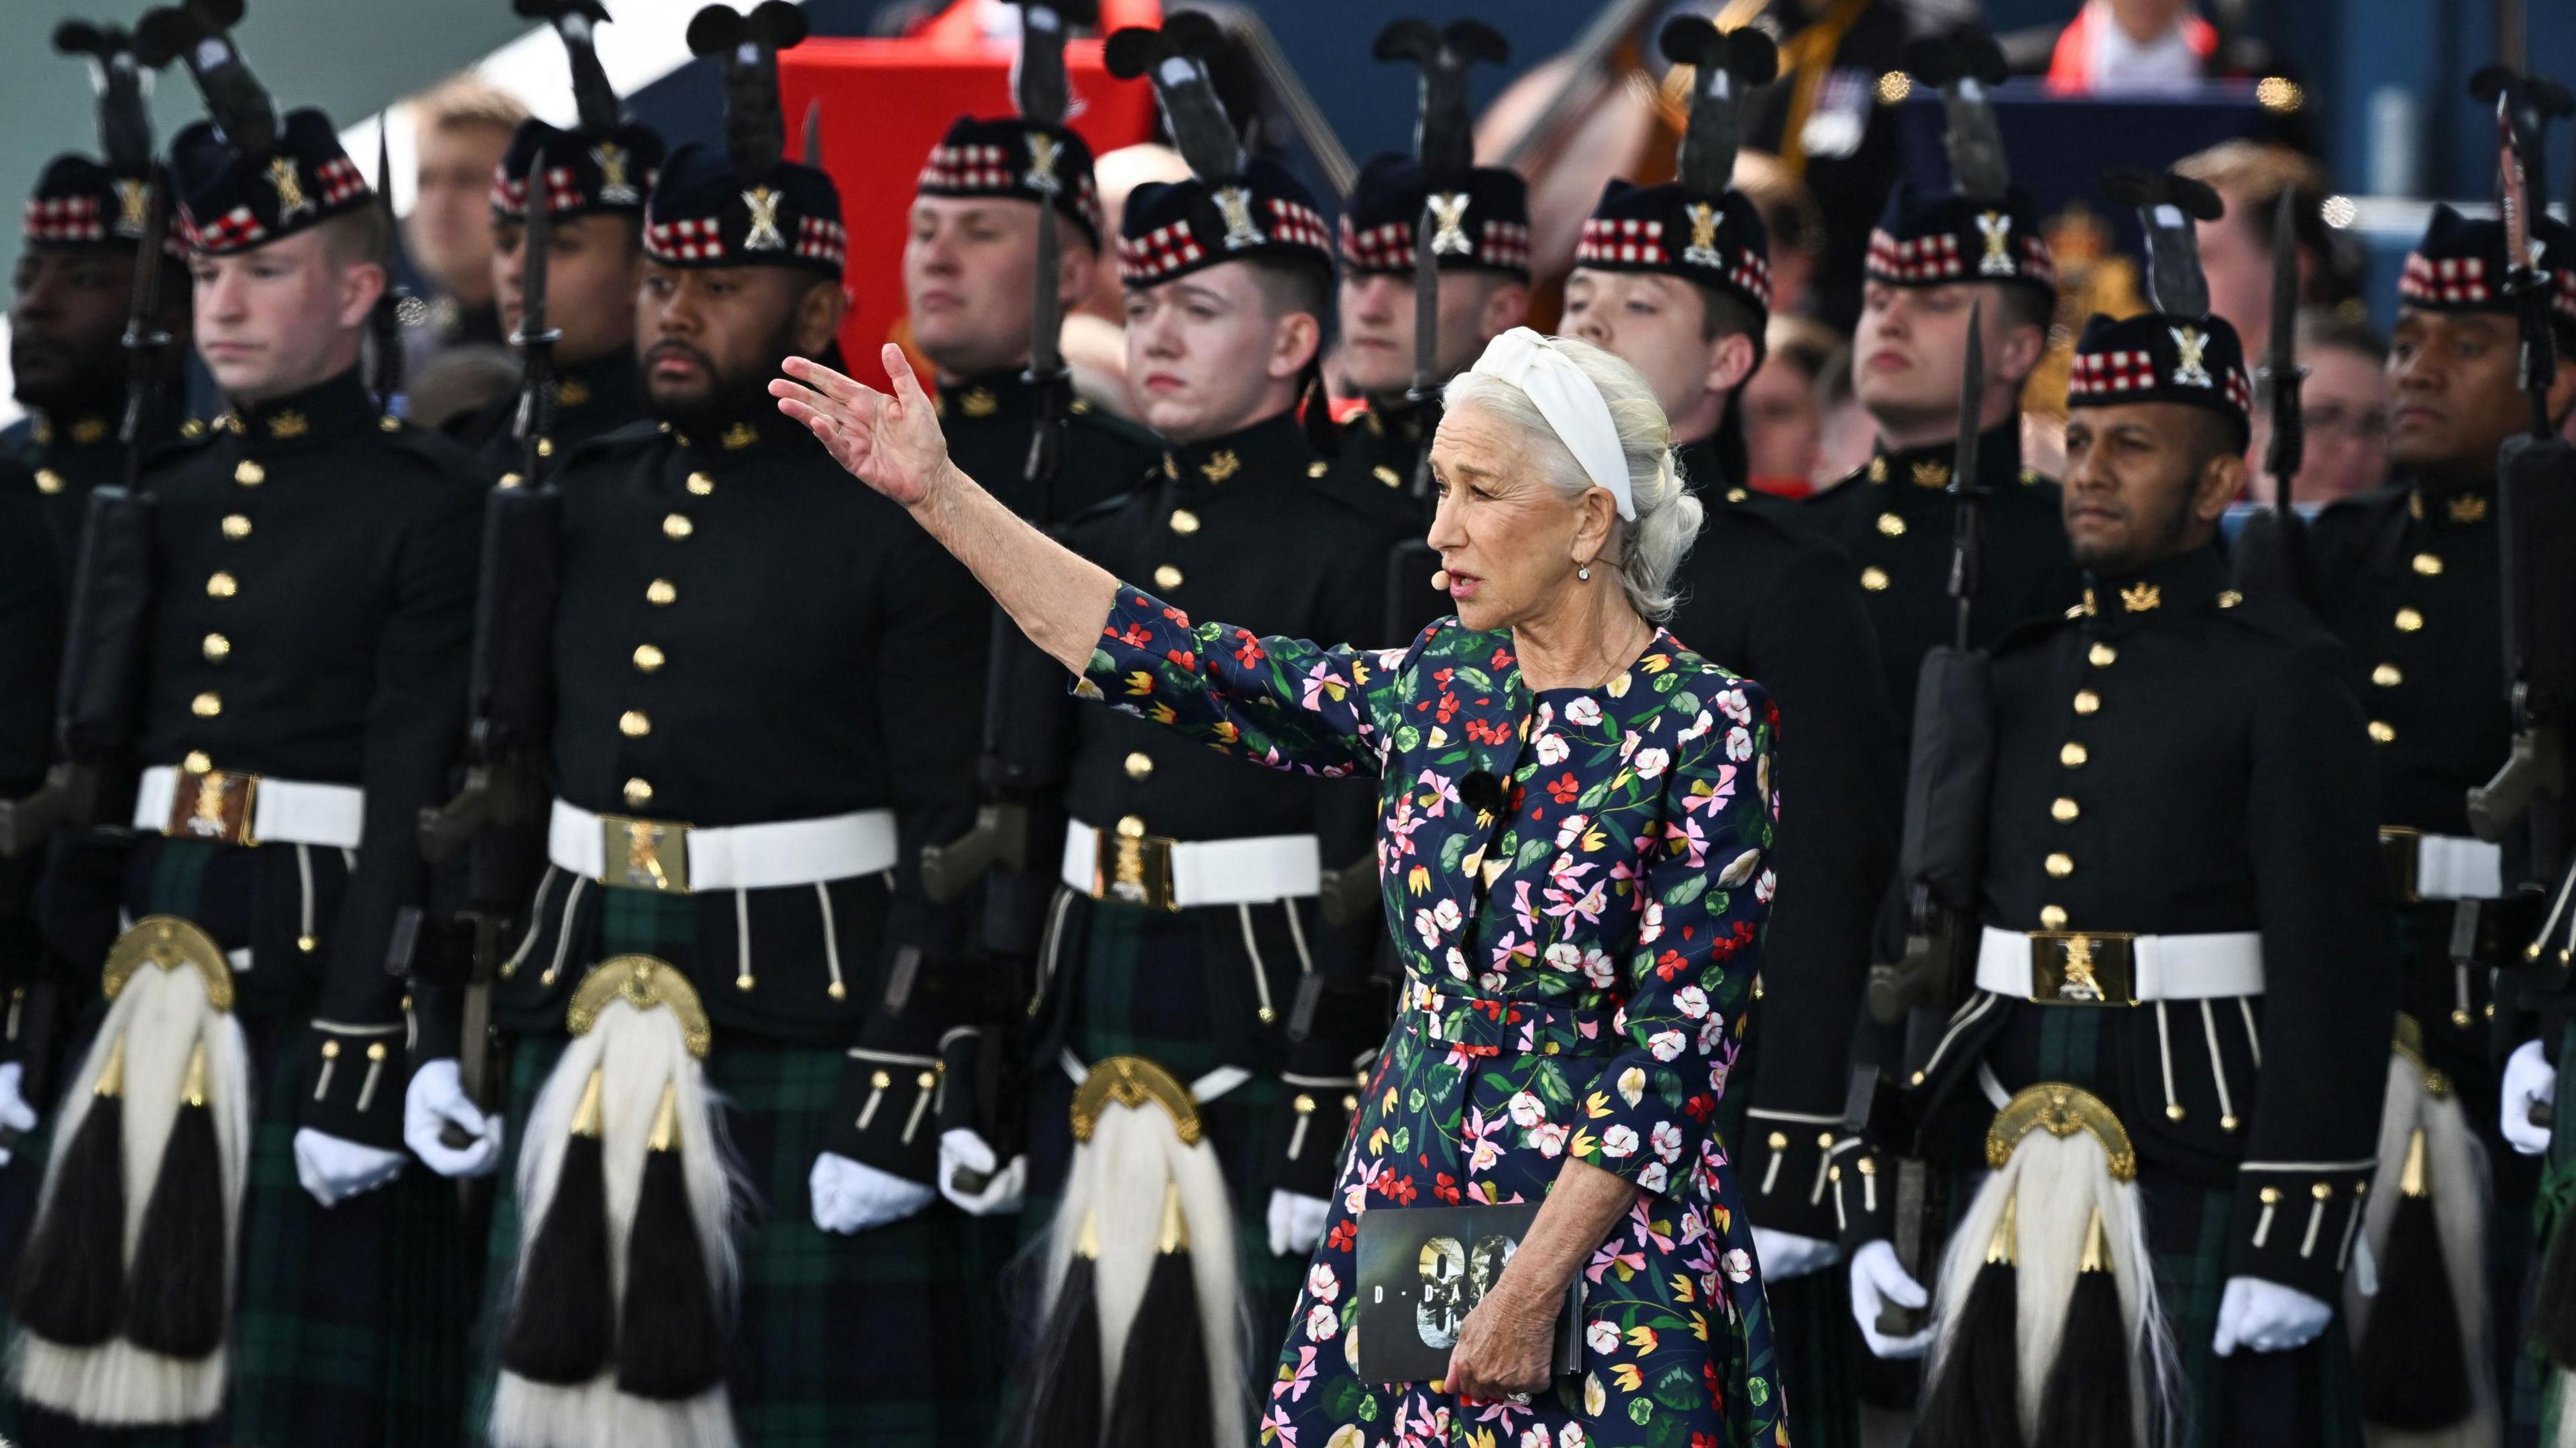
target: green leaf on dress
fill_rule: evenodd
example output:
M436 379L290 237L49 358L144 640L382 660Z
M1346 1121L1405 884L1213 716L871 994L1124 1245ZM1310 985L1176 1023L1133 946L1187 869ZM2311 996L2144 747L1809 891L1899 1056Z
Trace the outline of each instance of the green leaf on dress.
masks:
M1706 874L1695 873L1688 876L1663 893L1662 902L1668 907L1679 907L1698 899L1708 888L1709 878Z

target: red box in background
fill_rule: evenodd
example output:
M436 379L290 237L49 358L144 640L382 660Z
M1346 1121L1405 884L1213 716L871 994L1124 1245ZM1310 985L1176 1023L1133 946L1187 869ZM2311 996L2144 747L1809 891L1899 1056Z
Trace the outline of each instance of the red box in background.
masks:
M779 55L782 107L793 149L800 146L809 101L819 99L823 163L839 188L849 235L845 275L852 302L839 338L856 378L883 386L877 351L889 339L910 345L900 270L914 188L927 155L959 114L1006 115L1015 111L1009 84L1014 44L975 40L958 45L924 37L898 40L813 39ZM1155 101L1148 82L1115 80L1104 70L1097 40L1068 44L1066 58L1073 102L1070 124L1099 153L1151 139Z

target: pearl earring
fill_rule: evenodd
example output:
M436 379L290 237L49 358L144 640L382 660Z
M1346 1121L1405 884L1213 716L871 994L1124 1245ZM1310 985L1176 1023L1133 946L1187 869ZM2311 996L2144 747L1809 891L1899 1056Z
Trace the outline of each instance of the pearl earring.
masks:
M1591 571L1588 564L1578 567L1578 579L1582 581L1588 581L1591 575Z

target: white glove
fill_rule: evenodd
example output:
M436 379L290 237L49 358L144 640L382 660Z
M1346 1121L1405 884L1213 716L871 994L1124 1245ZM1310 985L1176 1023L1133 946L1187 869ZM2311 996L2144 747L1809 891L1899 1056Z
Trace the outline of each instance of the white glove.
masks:
M2240 1345L2254 1352L2276 1352L2302 1347L2322 1334L2331 1319L2331 1305L2306 1293L2260 1278L2239 1276L2228 1279L2224 1288L2214 1346L2218 1356L2227 1357Z
M404 1138L411 1151L435 1172L449 1178L481 1177L497 1169L504 1135L502 1118L482 1112L463 1091L457 1060L441 1058L417 1067L407 1088L404 1115ZM451 1123L476 1139L461 1148L451 1148L442 1141L442 1130Z
M299 1129L292 1140L299 1182L322 1207L327 1208L392 1183L403 1169L403 1153L357 1143L307 1127Z
M967 1214L979 1217L1017 1211L1025 1194L1026 1157L1016 1155L1007 1166L996 1172L997 1155L978 1133L963 1127L943 1132L939 1143L938 1192ZM988 1181L981 1192L967 1192L955 1181L960 1170L984 1174Z
M1807 1275L1833 1265L1840 1257L1839 1247L1833 1242L1764 1228L1757 1225L1753 1228L1757 1258L1765 1281L1780 1282Z
M2506 1063L2502 1076L2500 1132L2519 1154L2538 1155L2547 1151L2551 1133L2549 1127L2533 1125L2529 1113L2536 1103L2554 1103L2556 1071L2546 1059L2541 1040L2531 1040L2517 1047ZM15 1068L0 1067L1 1073Z
M1862 1243L1851 1259L1851 1320L1860 1324L1860 1335L1869 1342L1869 1350L1884 1358L1918 1358L1931 1349L1933 1328L1927 1327L1910 1337L1891 1337L1878 1330L1878 1309L1893 1301L1898 1307L1921 1307L1933 1298L1896 1257L1896 1248L1885 1241Z
M1310 1255L1322 1237L1331 1211L1331 1200L1275 1189L1268 1202L1267 1217L1270 1250L1275 1256L1303 1258Z
M809 1175L812 1217L817 1228L829 1233L850 1234L895 1222L918 1213L939 1198L937 1190L827 1151L818 1155Z
M0 1063L0 1128L22 1135L34 1130L39 1120L38 1113L24 1101L22 1093L23 1068L21 1062ZM0 1166L5 1166L11 1158L11 1150L0 1145Z

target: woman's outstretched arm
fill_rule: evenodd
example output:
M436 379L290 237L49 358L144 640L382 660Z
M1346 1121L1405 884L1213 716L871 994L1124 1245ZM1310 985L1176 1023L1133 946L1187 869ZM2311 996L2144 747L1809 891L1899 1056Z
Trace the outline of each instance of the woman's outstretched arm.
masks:
M790 357L783 366L788 375L768 384L783 414L807 426L844 468L899 505L964 564L1030 639L1074 674L1084 672L1116 596L1116 579L1022 520L953 465L933 406L899 347L888 343L881 356L895 391L885 394L810 360Z

